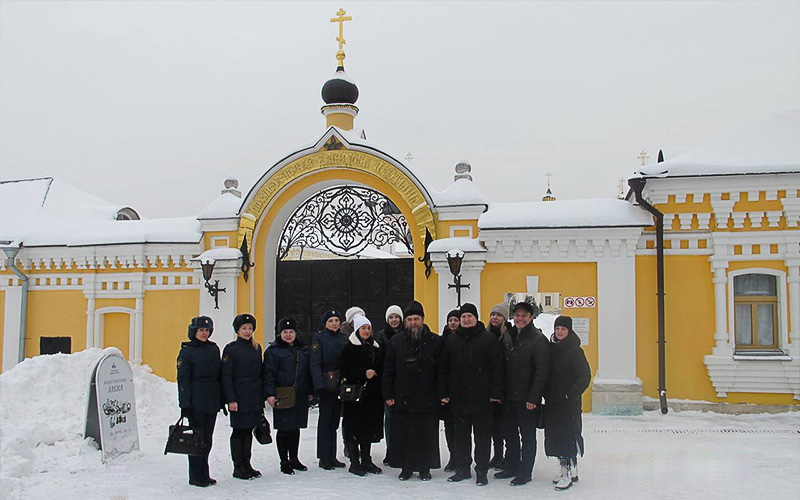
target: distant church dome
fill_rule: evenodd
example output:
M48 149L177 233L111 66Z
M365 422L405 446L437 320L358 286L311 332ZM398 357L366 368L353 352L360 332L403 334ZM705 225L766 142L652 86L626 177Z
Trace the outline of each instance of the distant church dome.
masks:
M321 94L323 99L326 104L355 104L359 96L359 92L356 85L345 72L343 66L339 66L336 71L335 75L323 85Z

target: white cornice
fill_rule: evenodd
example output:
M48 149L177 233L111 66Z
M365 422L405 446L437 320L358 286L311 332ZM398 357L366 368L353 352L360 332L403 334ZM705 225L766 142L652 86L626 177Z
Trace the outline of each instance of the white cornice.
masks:
M557 262L591 262L610 257L633 257L642 231L639 227L626 228L542 229L507 230L491 230L485 229L480 232L479 238L487 248L487 262L538 262L542 261Z

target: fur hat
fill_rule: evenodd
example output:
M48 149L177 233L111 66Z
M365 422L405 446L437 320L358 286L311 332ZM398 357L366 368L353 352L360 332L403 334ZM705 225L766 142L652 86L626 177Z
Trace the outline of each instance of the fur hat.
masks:
M573 322L571 317L562 315L556 318L554 322L554 328L560 326L567 328L571 332L573 331L572 326L573 328Z
M192 319L188 328L188 337L190 340L194 340L198 329L203 328L209 329L209 338L213 332L213 321L210 317L206 316L200 316Z
M325 313L322 317L323 327L327 322L328 320L333 317L337 317L341 322L341 314L336 310L330 310Z
M448 313L447 318L448 320L452 317L460 320L460 311L459 309L455 309L453 310L452 310Z
M424 309L421 303L413 299L405 308L404 315L406 318L413 315L418 315L424 317Z
M283 330L293 330L297 333L298 326L297 322L294 318L290 317L285 317L278 322L276 326L276 332L279 336Z
M238 333L241 326L248 323L252 325L254 332L257 326L256 319L252 315L248 314L240 314L234 318L233 322L233 326L234 332Z
M507 321L509 317L509 312L507 303L503 302L492 307L491 313L497 313L501 315Z
M471 313L474 317L475 315L476 321L479 317L479 316L477 308L474 304L470 303L466 303L461 306L461 307L459 311L461 315L465 314L466 313Z
M354 325L354 332L358 332L361 326L368 325L372 326L372 325L369 319L364 316L360 314L356 314L353 319Z
M532 315L534 314L534 310L532 305L527 302L523 301L521 302L517 302L513 308L512 313L512 314L518 310L523 309Z
M345 321L348 323L352 322L355 315L358 314L365 316L365 313L363 309L357 306L353 306L348 309L345 314Z
M402 309L397 305L392 305L387 308L385 315L385 319L388 324L389 316L393 314L397 314L400 318L403 321L404 317Z

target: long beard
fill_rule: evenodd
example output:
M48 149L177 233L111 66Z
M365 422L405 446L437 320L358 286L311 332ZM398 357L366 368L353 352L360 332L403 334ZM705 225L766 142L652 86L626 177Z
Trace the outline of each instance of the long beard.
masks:
M410 337L413 341L417 341L421 338L422 328L416 327L418 328L410 328L408 329L408 333Z

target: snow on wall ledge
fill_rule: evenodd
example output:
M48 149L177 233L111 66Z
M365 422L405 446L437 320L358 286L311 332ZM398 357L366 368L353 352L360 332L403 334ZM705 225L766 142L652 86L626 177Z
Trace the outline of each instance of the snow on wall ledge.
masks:
M525 202L491 203L487 212L481 215L478 222L479 229L525 229L548 228L621 227L643 227L653 225L652 217L642 209L626 201L614 199L603 198L599 199L569 200L545 202Z

